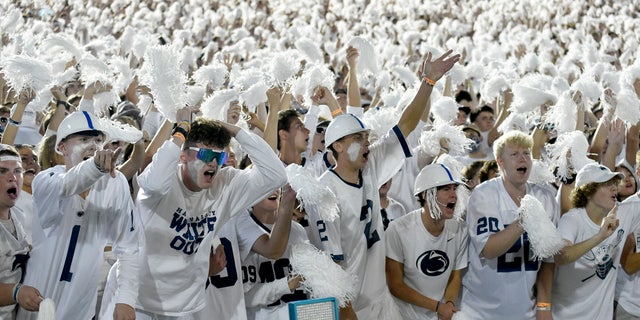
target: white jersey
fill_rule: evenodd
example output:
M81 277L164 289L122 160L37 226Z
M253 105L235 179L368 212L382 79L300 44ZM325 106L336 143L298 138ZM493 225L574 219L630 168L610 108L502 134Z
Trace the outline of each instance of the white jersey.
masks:
M20 214L18 209L12 208L10 211L10 220L6 220L14 225L16 237L4 225L0 224L0 258L0 283L7 284L13 284L21 282L29 256L29 245L26 238L26 234L19 220L15 219L16 215ZM14 319L17 304L12 304L0 308L0 319Z
M330 222L323 220L314 207L309 206L307 210L310 226L316 229L316 236L310 239L315 246L329 253L335 261L340 261L345 270L357 276L358 280L358 295L352 306L360 319L380 319L382 293L387 291L385 269L385 247L383 226L380 212L379 187L391 178L399 170L404 158L412 156L400 131L396 125L389 133L374 143L369 149L368 163L360 172L359 183L355 184L344 181L337 173L330 169L319 178L319 182L331 189L338 198L339 217Z
M619 221L619 227L605 240L597 245L573 263L557 266L554 278L552 293L553 306L552 310L554 319L611 319L613 315L613 302L621 252L628 234L640 226L640 202L618 203L618 210L616 215ZM559 230L563 238L574 244L582 242L592 237L599 232L601 226L595 224L588 216L584 208L574 208L563 215L558 225Z
M533 291L540 262L533 260L527 233L523 234L506 253L494 259L485 259L481 253L490 236L504 229L515 221L518 207L505 189L502 178L498 177L488 181L476 187L471 194L467 211L467 223L470 237L469 254L469 268L463 280L461 311L469 310L469 315L475 315L473 319L503 319L507 320L524 319L535 319L535 299ZM555 200L555 194L548 186L526 183L526 194L533 196L542 203L552 222L556 223L559 215L559 207Z
M246 310L242 280L242 272L238 241L237 229L235 220L242 214L237 214L229 222L223 225L218 234L221 243L224 248L225 256L227 263L225 268L218 274L208 278L206 286L206 292L205 307L194 314L194 320L247 320Z
M462 269L467 266L468 232L464 222L452 220L446 220L443 232L437 237L428 232L422 221L421 210L416 210L392 222L386 232L386 253L387 257L403 264L404 281L407 285L425 296L438 301L443 301L445 291L452 271ZM438 315L433 311L396 299L399 308L403 319L419 319L438 320Z
M288 286L288 278L291 268L289 259L292 246L308 240L305 230L298 223L292 223L286 250L280 258L276 260L269 259L251 250L256 240L264 234L270 234L272 226L261 223L250 211L241 214L236 221L240 247L240 254L243 258L242 265L243 282L247 309L247 318L259 320L289 319L287 303L307 299L307 295L301 290L296 290L292 293Z
M138 251L138 216L129 193L129 188L126 178L116 170L116 178L100 172L91 158L68 170L63 166L57 166L43 171L34 178L33 185L34 204L33 231L33 247L24 283L38 289L44 298L51 298L56 304L56 319L91 319L95 313L97 290L103 259L104 246L108 243L112 244L114 253L121 262L119 287L114 301L134 306L137 292ZM20 309L17 319L36 319L38 314ZM86 199L82 199L78 194L89 189Z
M407 213L415 210L420 209L419 203L414 195L413 190L415 184L415 180L420 170L418 164L417 157L406 158L401 169L393 176L393 180L388 192L387 196L396 200L402 204Z
M154 156L152 162L138 178L140 189L138 200L143 227L145 240L141 255L140 282L138 300L138 308L147 312L168 316L182 316L189 315L203 308L205 303L205 284L208 278L209 262L209 248L203 251L197 251L200 245L212 239L208 234L217 231L231 216L261 200L286 182L286 173L282 164L264 140L254 134L241 130L235 137L249 155L254 165L252 169L240 170L229 167L219 169L210 188L197 192L190 191L184 186L178 166L181 150L175 143L167 140Z
M29 244L32 244L32 235L33 213L33 196L29 193L21 190L20 194L16 202L15 207L21 209L15 212L17 213L16 218L19 219L23 227Z
M619 270L616 285L616 299L619 305L623 307L625 311L637 317L640 317L640 273L637 272L631 275L627 274L624 270ZM632 202L640 202L640 198L636 193L626 199L623 203ZM640 236L640 230L633 230L636 237Z

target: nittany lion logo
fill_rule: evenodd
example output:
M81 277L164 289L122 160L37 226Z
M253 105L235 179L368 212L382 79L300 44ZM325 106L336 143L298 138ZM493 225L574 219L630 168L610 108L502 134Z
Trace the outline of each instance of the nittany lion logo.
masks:
M438 250L431 250L424 253L417 259L416 263L416 267L422 271L422 273L428 276L438 276L446 272L449 266L450 262L446 252Z

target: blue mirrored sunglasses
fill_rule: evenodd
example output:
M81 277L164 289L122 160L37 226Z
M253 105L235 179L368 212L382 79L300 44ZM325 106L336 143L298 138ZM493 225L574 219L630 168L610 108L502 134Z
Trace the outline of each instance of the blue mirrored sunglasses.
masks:
M217 160L218 165L223 165L226 161L228 156L226 152L222 151L216 151L211 149L192 147L188 148L191 150L197 151L196 158L206 163L210 163L214 160Z

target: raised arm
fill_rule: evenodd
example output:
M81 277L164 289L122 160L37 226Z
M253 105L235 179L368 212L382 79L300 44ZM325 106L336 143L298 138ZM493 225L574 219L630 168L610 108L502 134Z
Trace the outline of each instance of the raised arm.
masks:
M347 98L347 102L348 106L357 107L361 107L361 101L360 90L357 77L357 64L359 53L357 49L353 47L348 47L347 49L348 75Z
M291 228L292 218L296 195L289 185L286 185L283 189L275 222L269 235L265 234L257 238L252 247L252 251L256 252L269 259L276 260L280 258L286 250L289 239L289 236Z
M421 74L421 84L415 97L404 110L398 123L398 127L404 136L408 136L414 130L417 125L430 97L434 84L447 72L448 72L459 59L460 55L458 54L451 56L452 50L449 50L439 57L432 61L432 54L428 53L426 58L423 62L420 70Z

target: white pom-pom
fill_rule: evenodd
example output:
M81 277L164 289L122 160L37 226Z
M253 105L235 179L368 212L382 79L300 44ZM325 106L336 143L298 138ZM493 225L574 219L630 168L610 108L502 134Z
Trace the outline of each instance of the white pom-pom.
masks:
M434 124L433 129L429 131L423 131L420 138L420 146L422 150L426 155L434 157L440 153L440 145L439 141L442 139L446 139L449 145L449 153L454 156L463 155L469 148L472 142L471 140L467 138L463 131L459 128L446 123L438 122Z
M186 106L187 96L187 78L180 68L181 64L181 56L177 48L170 46L154 46L147 49L145 60L141 70L141 83L145 84L149 87L154 98L156 108L170 121L175 122L176 111Z
M51 66L41 60L24 55L19 55L11 57L5 58L0 61L0 67L4 75L4 78L8 86L16 92L21 92L24 90L29 90L40 91L50 84L52 78L51 75Z
M495 75L485 82L481 89L481 95L485 101L494 101L497 97L501 95L502 92L510 87L505 77L501 75Z
M195 85L193 86L189 86L187 89L187 100L186 102L188 106L197 107L202 100L206 92L206 90L204 86Z
M524 132L528 132L529 128L527 122L527 118L525 115L517 113L510 113L500 126L498 127L498 131L504 134L505 133L515 130Z
M376 140L389 132L394 125L399 121L400 115L396 108L390 107L379 107L370 110L364 113L362 120L371 131L370 140L372 142Z
M71 36L60 33L55 33L48 36L43 42L43 49L47 51L53 48L58 47L69 53L78 60L83 57L84 51L81 45Z
M531 173L529 177L528 182L536 184L541 184L550 183L554 181L555 177L549 169L549 165L539 160L535 159L533 161Z
M311 39L307 38L299 38L295 43L295 47L307 56L311 62L320 63L324 63L324 57L322 52L318 46Z
M629 125L636 125L640 119L640 101L637 96L635 92L629 87L623 86L616 96L617 103L616 104L615 116L623 121Z
M112 120L104 118L100 118L102 128L103 128L107 136L109 141L121 141L129 143L135 143L141 139L143 135L141 131L134 127L128 124L124 124L117 121Z
M414 72L405 66L394 66L393 68L392 66L392 71L400 81L401 81L407 86L411 86L416 82L418 81L418 77L416 76Z
M432 106L431 111L436 120L451 124L457 119L458 106L457 102L451 97L445 96L441 96Z
M98 82L103 85L112 84L114 78L111 76L111 72L107 64L90 55L87 55L79 61L80 69L80 78L82 82L88 85L93 84Z
M239 97L238 92L234 89L227 89L223 90L217 91L212 95L206 98L203 102L200 108L204 116L213 119L221 120L222 121L226 121L226 113L228 109L231 102L235 101L239 101Z
M299 62L295 59L292 51L288 51L290 52L285 52L276 54L270 59L271 63L269 67L270 73L274 78L276 82L281 85L287 82L291 78L295 76L298 71L300 67Z
M374 74L378 74L379 70L376 51L371 43L367 40L361 37L354 37L348 42L348 46L351 46L355 48L359 51L358 66L358 73L364 73L368 72Z
M545 92L540 89L518 84L514 84L513 89L514 99L509 111L521 114L536 111L544 104L549 102L556 103L557 99L554 95Z
M337 218L339 209L336 195L327 187L320 184L310 171L296 164L290 164L286 169L288 182L293 190L297 193L297 197L301 204L302 209L309 206L314 207L323 220L332 221Z
M304 290L310 293L311 298L316 298L335 297L338 301L339 307L345 307L349 301L353 301L356 296L358 288L357 287L358 281L356 276L344 270L332 260L329 254L319 250L307 242L293 245L290 255L290 261L293 275L303 277L300 285Z
M51 298L47 298L40 302L38 316L37 315L37 320L56 320L56 307L54 302Z
M581 77L571 85L571 88L582 93L583 99L590 102L594 102L598 99L602 92L601 87L597 84L593 78L582 75L584 76Z
M226 66L220 63L215 63L215 64L204 66L195 71L193 75L193 78L196 83L200 85L205 85L212 89L217 89L224 85L229 75Z
M240 94L240 99L243 104L247 107L249 111L254 112L256 108L259 104L267 102L267 98L266 91L269 89L265 83L260 81L251 86L246 90Z
M546 150L550 161L550 166L558 168L556 175L564 180L571 175L571 170L575 174L587 164L594 161L587 157L587 153L589 146L587 139L581 131L573 131L561 134L558 136L555 143L545 145Z
M114 91L120 94L125 93L127 89L133 80L133 72L129 66L129 63L127 59L118 56L114 56L109 62L109 65L111 68L112 73L116 75L116 79L113 84Z
M559 252L564 246L564 242L559 232L551 221L550 213L546 212L545 208L539 200L532 196L527 194L521 200L521 205L517 213L521 221L523 229L527 232L534 259L545 259L551 257Z
M545 115L545 121L548 123L553 123L556 130L559 134L566 132L572 131L575 129L577 116L577 105L571 97L569 92L563 92L560 96L556 105L552 106Z
M328 67L327 65L322 64L320 65L308 65L301 77L295 80L292 86L291 91L295 96L299 95L303 97L305 105L312 105L311 97L314 93L314 90L320 86L324 86L330 90L332 90L335 85L335 76Z
M113 106L120 102L120 96L112 90L111 91L103 92L95 94L93 98L93 108L92 112L98 115L108 114L109 107ZM88 111L90 110L85 110Z
M466 313L460 310L456 312L455 312L452 317L451 319L454 320L472 320L472 318Z

